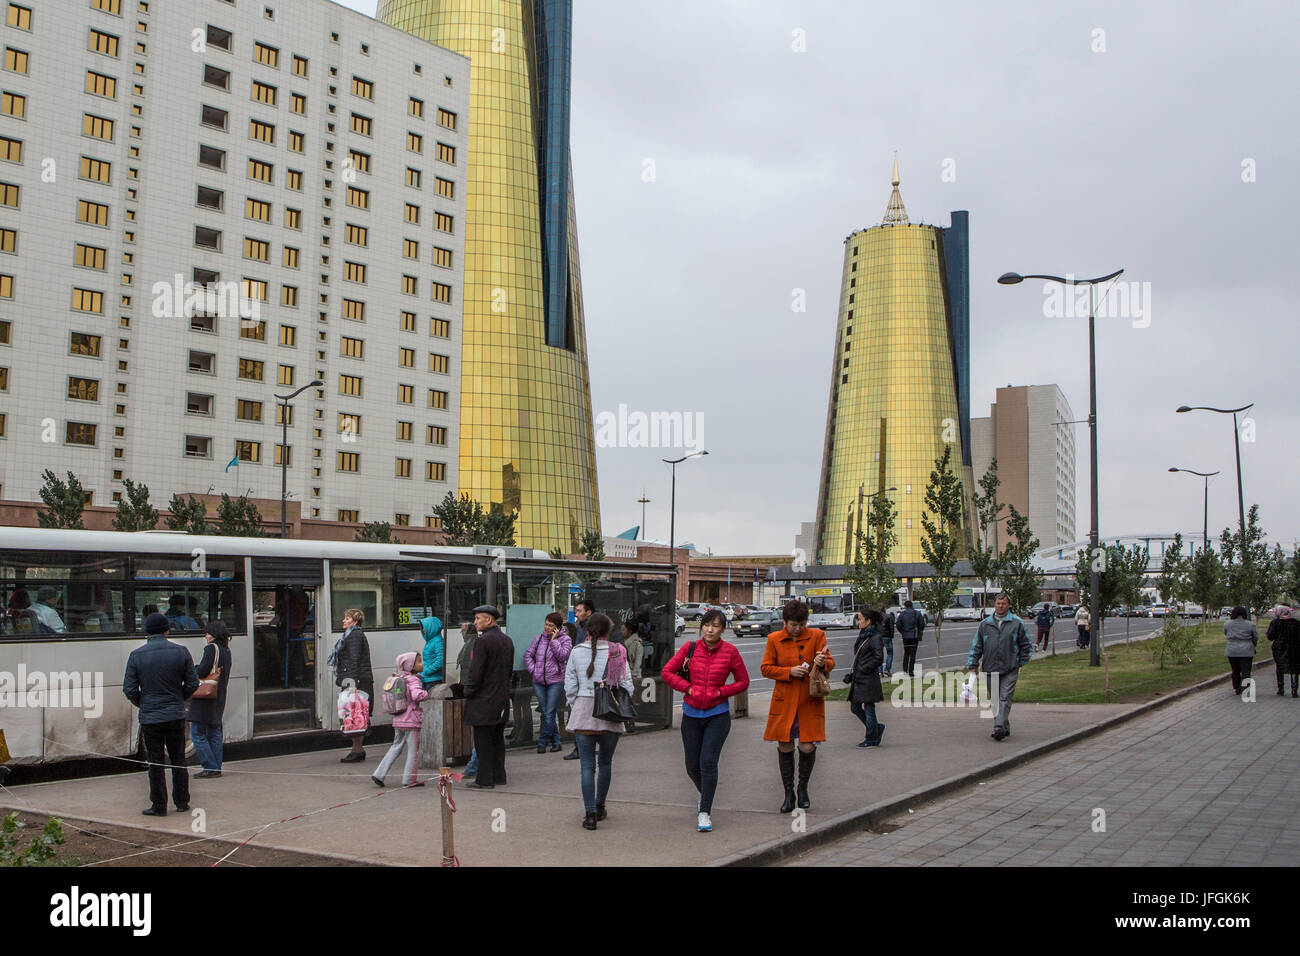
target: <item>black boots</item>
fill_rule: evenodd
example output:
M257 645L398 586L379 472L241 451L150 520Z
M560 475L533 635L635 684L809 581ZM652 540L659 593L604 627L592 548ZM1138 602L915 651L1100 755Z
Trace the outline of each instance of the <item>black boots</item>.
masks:
M582 824L583 828L589 830L597 830L597 813L586 813Z
M787 752L778 750L778 759L781 777L784 790L784 800L779 812L785 814L792 812L795 807L794 776L794 751Z
M808 752L800 751L798 783L798 808L807 809L811 806L808 794L808 784L816 759L816 749Z

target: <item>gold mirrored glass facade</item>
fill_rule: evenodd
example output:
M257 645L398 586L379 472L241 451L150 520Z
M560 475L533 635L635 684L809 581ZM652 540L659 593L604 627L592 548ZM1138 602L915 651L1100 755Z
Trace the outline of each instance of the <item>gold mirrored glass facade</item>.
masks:
M518 510L516 544L576 553L583 531L600 531L595 453L567 123L568 5L542 0L380 0L378 19L470 58L471 72L464 281L459 487L480 501ZM546 220L546 184L560 183L566 221ZM547 250L547 226L563 238L567 264L553 239ZM547 270L548 254L560 269L558 281ZM561 304L547 312L548 284L552 302ZM427 77L433 87L444 81L441 76Z
M841 291L817 515L817 563L833 565L853 563L856 530L866 531L867 496L886 488L895 505L897 542L890 559L894 562L923 562L921 518L930 475L946 444L952 444L951 468L962 480L966 514L970 514L973 483L962 445L963 434L957 373L964 360L954 331L943 227L909 223L898 192L896 164L894 189L883 224L855 232L846 239Z

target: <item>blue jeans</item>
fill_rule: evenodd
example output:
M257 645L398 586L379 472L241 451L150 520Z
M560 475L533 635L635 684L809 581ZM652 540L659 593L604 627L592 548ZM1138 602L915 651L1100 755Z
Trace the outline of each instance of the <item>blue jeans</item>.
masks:
M223 745L222 723L213 723L191 722L191 739L203 770L219 771L222 765Z
M546 685L533 681L533 687L541 713L542 722L538 743L539 747L550 743L556 746L560 746L560 738L556 713L560 703L564 696L564 686L562 682Z
M893 661L894 657L894 649L892 640L883 641L886 657L882 669L878 669L878 673L882 675L884 671L888 671L892 672Z
M875 703L866 703L850 702L850 708L852 713L865 724L865 742L878 742L879 726L875 709Z
M476 749L472 749L470 758L462 772L463 778L468 778L477 774L478 768L478 761Z
M700 793L699 812L710 813L718 781L718 769L720 753L731 726L731 716L729 710L713 716L701 718L682 715L681 734L683 742L687 774Z
M612 730L596 734L576 733L575 737L581 765L581 789L586 813L595 813L598 806L604 805L611 783L613 755L620 735Z

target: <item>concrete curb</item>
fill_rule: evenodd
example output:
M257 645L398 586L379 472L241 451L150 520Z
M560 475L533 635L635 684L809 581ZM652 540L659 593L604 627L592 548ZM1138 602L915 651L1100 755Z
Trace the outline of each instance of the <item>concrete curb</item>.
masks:
M707 864L711 867L762 866L773 864L872 826L939 798L1147 714L1190 695L1229 681L1232 674L1223 674L1138 705L1129 711L1049 740L1035 747L972 771L836 817L802 834L795 834L754 846L746 850L716 859Z

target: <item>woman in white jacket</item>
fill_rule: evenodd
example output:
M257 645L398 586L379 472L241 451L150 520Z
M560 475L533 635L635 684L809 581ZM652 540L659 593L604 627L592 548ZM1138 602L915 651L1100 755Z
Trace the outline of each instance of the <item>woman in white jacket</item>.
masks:
M608 641L612 625L607 615L597 613L590 616L585 625L588 640L574 646L567 661L564 684L570 710L567 727L574 735L581 762L581 787L585 811L583 828L595 831L598 821L606 818L605 802L611 781L613 753L625 726L620 722L599 719L593 716L595 687L603 678L608 684L621 686L631 694L634 689L623 645Z
M1090 616L1088 608L1084 605L1080 605L1075 616L1075 622L1078 629L1078 636L1076 640L1077 647L1082 648L1087 648L1090 644Z

